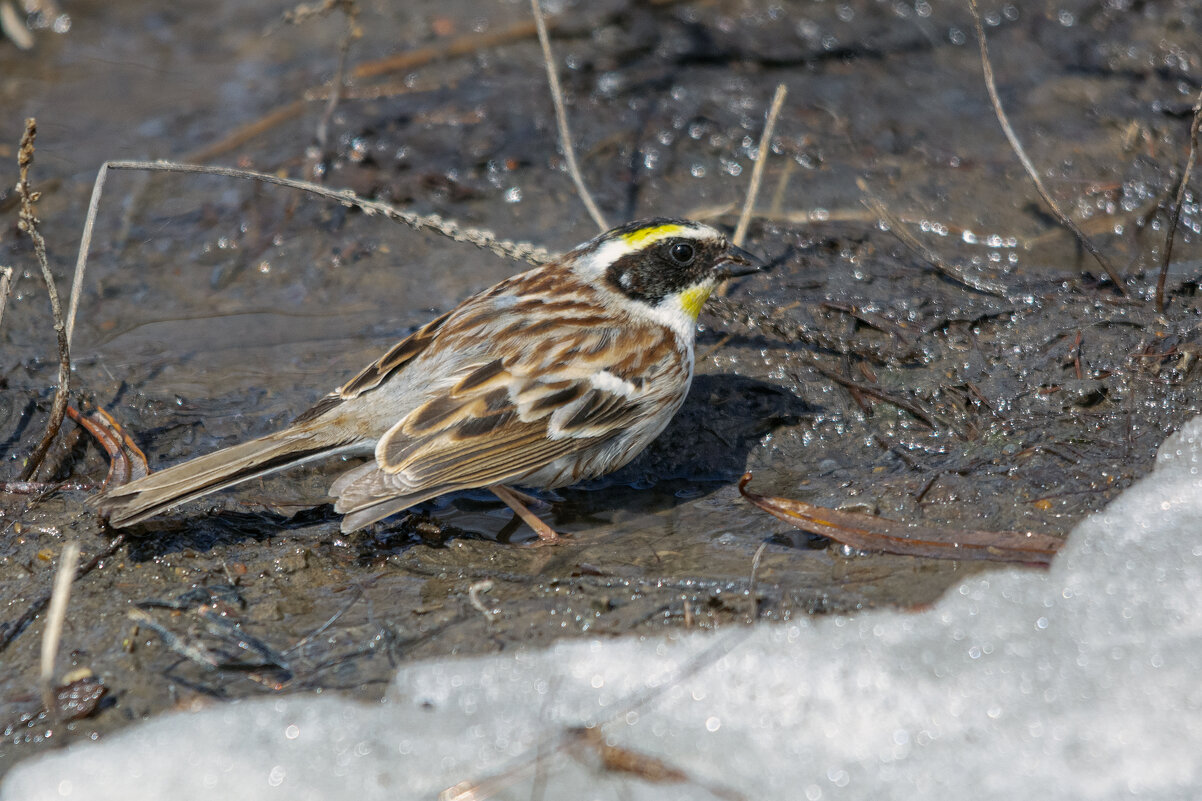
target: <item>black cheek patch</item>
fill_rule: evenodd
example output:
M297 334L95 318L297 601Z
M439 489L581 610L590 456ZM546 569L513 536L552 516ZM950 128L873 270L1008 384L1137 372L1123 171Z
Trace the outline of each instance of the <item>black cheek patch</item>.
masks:
M645 251L627 255L616 261L607 271L607 277L612 287L628 297L654 306L674 292L687 268L682 268L669 261L656 249L650 252Z
M672 246L683 240L667 239L645 250L624 256L616 261L607 269L606 278L611 288L633 299L652 305L657 305L665 298L700 282L710 272L721 257L721 248L714 244L687 240L695 249L695 256L689 264L683 266L671 259L669 252Z

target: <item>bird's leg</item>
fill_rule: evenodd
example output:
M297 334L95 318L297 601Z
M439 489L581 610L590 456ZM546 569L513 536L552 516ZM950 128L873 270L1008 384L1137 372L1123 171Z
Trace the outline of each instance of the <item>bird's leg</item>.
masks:
M523 501L528 502L537 500L503 485L494 485L488 488L529 526L536 532L540 540L547 543L557 542L559 538L558 534L524 505Z
M515 498L528 508L533 507L541 510L551 507L548 502L530 494L522 492L512 487L505 486L505 489Z

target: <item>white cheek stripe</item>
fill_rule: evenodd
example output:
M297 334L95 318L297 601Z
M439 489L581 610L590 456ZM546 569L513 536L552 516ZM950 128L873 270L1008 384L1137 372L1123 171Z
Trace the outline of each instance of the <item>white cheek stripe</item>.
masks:
M620 240L612 240L602 243L597 250L587 256L573 267L574 271L587 281L594 282L602 275L608 266L622 257L634 251L628 244Z

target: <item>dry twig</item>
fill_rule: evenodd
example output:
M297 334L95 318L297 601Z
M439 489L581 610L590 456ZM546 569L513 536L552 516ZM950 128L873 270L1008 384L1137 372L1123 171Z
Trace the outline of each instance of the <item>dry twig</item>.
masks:
M899 342L908 346L913 344L914 335L904 327L880 314L873 313L854 304L837 301L824 301L819 304L820 308L840 312L849 316L868 326L890 335Z
M760 495L746 489L753 475L747 471L739 481L739 491L748 501L769 514L802 530L822 536L854 549L942 559L1012 562L1047 566L1063 544L1063 539L1052 535L1021 531L986 531L925 526L903 523L876 516L821 507L788 498Z
M1124 296L1128 294L1122 279L1116 270L1087 236L1058 206L1044 185L1033 163L1028 156L1009 122L1004 110L997 90L982 22L975 0L967 0L973 16L978 39L986 87L997 118L1009 142L1041 197L1061 224L1070 230L1101 266L1120 293Z
M1156 287L1156 307L1158 312L1163 312L1165 303L1164 292L1176 229L1178 225L1188 182L1195 163L1199 136L1199 129L1202 124L1202 92L1200 92L1193 108L1193 115L1190 131L1190 145L1187 159L1176 194L1174 211L1166 235L1161 268Z
M338 104L344 96L347 60L352 43L363 34L357 23L359 11L357 0L323 0L319 3L311 4L302 3L283 13L283 22L293 25L301 25L314 18L326 18L337 10L342 12L345 18L346 29L339 45L338 61L332 81L325 95L326 104L315 131L316 148L311 150L309 170L314 176L318 175L319 163L324 157L328 142L329 127ZM307 92L305 99L312 99Z
M271 109L256 119L236 128L217 141L185 154L183 160L189 162L199 162L208 161L223 155L240 147L247 142L293 118L299 117L313 100L326 98L325 87L321 87L322 93L318 96L307 95L301 99L291 101Z
M773 216L781 214L785 192L791 176L796 167L796 162L791 158L785 160L783 168L780 173L768 210L768 214Z
M50 414L43 437L32 453L20 475L20 480L31 480L44 459L65 417L68 398L70 375L69 345L61 306L54 278L48 264L44 240L37 226L39 222L35 213L35 205L41 194L31 189L28 179L29 168L33 161L37 129L35 118L28 118L18 153L19 178L16 188L20 201L18 229L28 235L33 242L35 254L47 289L57 340L59 360L58 382Z
M579 195L590 215L602 232L610 227L585 185L576 160L561 89L558 78L546 25L538 0L531 0L531 6L544 59L551 93L554 104L558 131L567 168Z
M357 12L355 5L355 0L321 0L321 2L311 4L301 3L282 13L283 22L290 25L301 25L312 19L328 17L334 10L339 9L349 12L353 11Z

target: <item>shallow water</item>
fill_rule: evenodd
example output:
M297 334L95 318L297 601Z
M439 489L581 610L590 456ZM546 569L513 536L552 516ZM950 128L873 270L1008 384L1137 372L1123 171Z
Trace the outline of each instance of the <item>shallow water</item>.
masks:
M717 314L703 315L696 386L677 420L642 458L610 479L559 493L547 519L570 538L558 548L535 548L503 507L481 494L442 500L365 532L342 536L324 494L340 463L295 470L197 503L137 528L123 550L75 586L61 663L88 667L110 687L108 706L55 737L102 733L200 695L230 699L283 687L377 694L397 661L519 648L569 636L739 625L752 614L774 619L875 605L921 607L977 565L845 552L781 524L740 501L733 480L753 468L756 490L932 524L1063 531L1149 469L1156 444L1197 410L1197 207L1183 214L1165 317L1146 303L1165 234L1155 203L1170 194L1184 158L1199 48L1197 12L1185 1L1124 12L1093 3L1064 3L1045 13L1007 5L985 10L1003 102L1051 190L1128 277L1134 305L1097 280L1098 268L1048 217L997 126L984 89L969 15L959 4L612 4L565 4L555 40L585 176L611 221L658 214L706 216L730 226L746 187L765 110L777 82L789 87L748 247L777 263L772 275L742 279ZM76 390L117 417L156 468L276 429L434 313L520 268L495 256L287 191L224 179L115 173L107 186L74 342ZM34 181L47 183L39 213L64 290L93 176L103 159L184 157L328 79L336 66L340 19L278 27L276 8L200 3L150 11L132 4L71 4L68 34L41 33L32 53L0 46L0 156L11 165L25 115L40 120ZM536 44L529 38L392 75L406 93L341 103L332 119L326 181L562 250L596 233L563 171ZM56 374L49 320L27 243L5 226L0 261L24 271L0 327L0 453L12 478L43 428ZM72 538L94 554L106 540L80 489L44 498L0 494L0 620L14 621L50 584L57 552ZM367 5L351 64L525 20L525 3ZM131 604L178 600L182 610L147 609L170 632L245 661L247 653L213 636L197 609L205 600L256 638L289 654L289 670L205 670L166 649L160 636L126 617ZM209 160L306 177L322 104ZM860 203L859 177L939 255L1006 286L1006 298L981 294L939 276L879 227ZM37 709L38 619L3 652L0 725ZM857 382L874 381L930 411L934 430L895 406L852 396L807 365L811 358ZM63 439L52 478L100 482L107 462L87 438ZM0 772L44 744L46 728L11 725L0 748ZM752 554L766 541L765 550L749 597Z

